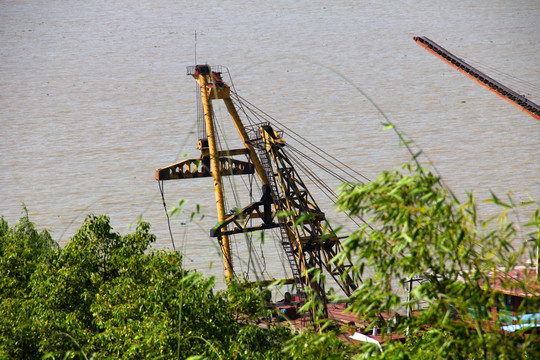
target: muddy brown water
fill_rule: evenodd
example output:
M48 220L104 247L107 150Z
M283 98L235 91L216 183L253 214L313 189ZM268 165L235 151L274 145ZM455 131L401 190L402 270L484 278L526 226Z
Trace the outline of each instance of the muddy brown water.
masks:
M139 217L149 222L158 238L155 248L171 249L172 245L154 171L186 155L197 157L195 82L185 74L185 67L196 62L228 66L239 94L372 180L383 170L392 169L408 158L393 132L382 130L383 117L366 95L400 128L416 141L457 195L473 190L481 200L489 197L489 188L501 197L512 189L515 199L540 198L540 123L434 57L414 42L412 36L426 36L533 100L540 102L540 4L536 1L478 1L471 3L440 1L333 1L275 1L270 4L248 1L229 3L212 1L196 6L186 1L141 2L137 1L1 1L0 6L0 212L13 225L26 205L37 227L50 229L55 239L65 245L88 213L108 214L117 232L130 232ZM216 221L211 179L165 183L166 201L170 208L181 199L187 200L183 217L171 219L175 245L185 253L186 265L223 278L219 250L207 233ZM260 267L279 277L283 264L276 246L269 244L264 259L259 252ZM205 217L181 226L199 203ZM246 272L246 257L236 259ZM331 207L323 198L320 206Z

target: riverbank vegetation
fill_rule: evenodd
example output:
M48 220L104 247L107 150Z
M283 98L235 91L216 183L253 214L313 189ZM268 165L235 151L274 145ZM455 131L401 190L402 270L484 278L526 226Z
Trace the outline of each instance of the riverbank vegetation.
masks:
M515 202L510 195L503 201L493 194L489 202L501 209L499 215L486 220L479 218L477 202L472 194L467 194L465 202L460 202L444 185L439 177L423 169L415 162L398 170L383 172L377 180L362 186L354 184L344 185L337 205L344 211L370 219L346 240L341 257L355 258L353 273L361 277L368 267L373 273L349 299L350 309L386 332L409 334L407 343L390 342L385 345L383 358L452 359L536 358L540 353L540 345L536 328L526 327L520 332L509 333L501 330L511 316L538 313L540 288L536 279L513 277L511 271L529 262L533 268L538 259L535 252L540 241L540 220L538 203L531 200ZM523 291L527 300L521 303L518 314L505 310L502 290L507 291ZM396 285L411 289L406 300L396 295ZM531 215L530 219L520 222L518 214L527 208ZM382 312L393 316L390 322L380 321ZM417 310L413 316L402 316L405 310ZM499 287L496 292L494 274L498 274ZM502 309L497 313L490 312L494 308Z
M351 345L338 339L339 330L296 333L274 322L263 328L256 324L267 316L263 297L258 290L232 286L230 291L215 291L212 280L195 271L184 269L181 256L176 252L152 250L151 245L155 240L148 223L140 222L133 234L122 235L113 231L108 216L89 215L64 248L59 248L46 230L38 231L26 213L13 227L2 217L0 224L0 359L143 359L339 359L372 357L390 359L456 359L536 358L540 353L536 327L509 334L499 330L502 323L486 310L500 302L500 294L490 290L489 274L498 268L508 271L526 259L536 261L534 250L540 239L540 217L537 203L502 201L494 195L491 201L503 209L499 217L485 221L479 218L475 198L471 195L462 203L445 188L437 176L412 164L406 164L402 169L382 173L378 179L366 185L348 184L343 186L338 205L341 210L370 220L344 241L344 251L337 257L354 259L353 276L364 279L359 288L347 301L351 312L382 330L409 335L406 342L390 341L383 344L382 351L371 343ZM529 221L511 222L506 216L522 205L537 207ZM520 307L521 313L538 313L538 298L533 296ZM396 295L395 286L406 286L414 279L418 279L407 300ZM401 316L404 309L421 309L416 316ZM512 284L529 290L529 283ZM380 314L384 313L393 315L388 322ZM374 275L362 277L368 267Z
M193 271L183 270L181 257L177 252L155 251L148 249L155 238L149 231L149 224L140 222L135 233L123 236L114 232L107 217L90 215L65 248L58 248L47 231L38 232L26 214L16 225L10 228L4 219L0 220L0 348L0 359L90 359L119 358L184 359L188 357L222 359L282 359L282 348L295 337L285 326L271 326L266 329L238 321L237 310L242 304L252 317L259 316L264 309L260 296L256 302L251 291L251 298L241 302L237 292L234 301L230 301L227 293L213 290L213 280ZM329 336L316 345L294 351L310 358L322 358L322 348L332 348L339 359L346 346ZM312 343L308 337L301 341Z

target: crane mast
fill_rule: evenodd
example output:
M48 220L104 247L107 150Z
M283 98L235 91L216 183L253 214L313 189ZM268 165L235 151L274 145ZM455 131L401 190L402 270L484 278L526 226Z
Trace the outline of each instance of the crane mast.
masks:
M200 159L187 159L156 170L156 180L161 181L168 180L207 177L213 177L218 217L218 224L210 230L210 235L217 238L222 248L226 280L231 281L234 275L234 270L229 240L229 235L279 228L281 236L281 245L287 257L292 273L291 283L295 284L300 297L305 297L305 292L308 288L314 295L325 303L326 299L323 279L316 270L326 270L348 296L358 287L347 271L351 265L347 261L338 263L331 260L341 251L341 243L305 185L286 152L286 144L279 132L275 131L269 123L265 123L244 127L230 95L232 89L223 81L221 68L211 69L209 65L197 65L189 67L187 73L193 76L199 85L204 113L206 136L198 141L198 147L201 152ZM227 215L225 212L222 176L254 174L258 175L261 185L262 196L260 200L252 203ZM239 149L221 150L217 148L212 106L213 100L223 100L244 146ZM248 156L248 161L234 159L238 155Z
M222 176L250 174L256 171L262 183L266 185L268 181L254 150L250 143L244 128L230 98L230 87L222 81L220 72L213 72L207 64L188 67L187 74L193 76L199 85L204 114L205 126L207 137L198 141L198 149L202 151L199 159L187 159L160 169L156 170L156 180L160 181L165 180L204 177L213 177L218 220L221 224L227 219L225 213L225 203L223 191ZM217 149L212 103L213 99L222 99L225 103L233 121L243 141L245 148L222 151ZM226 281L231 281L234 273L231 249L227 234L223 234L219 239L222 250ZM231 158L232 155L250 155L251 163Z
M469 77L496 94L516 106L536 119L540 121L540 106L497 81L469 64L463 60L457 57L439 45L426 37L413 37L413 40L430 52L441 59L448 64Z

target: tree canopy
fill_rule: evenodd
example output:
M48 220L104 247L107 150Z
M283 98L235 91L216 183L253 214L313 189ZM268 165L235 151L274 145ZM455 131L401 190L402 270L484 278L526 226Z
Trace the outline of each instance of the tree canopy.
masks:
M493 288L493 275L498 272L508 273L525 259L531 242L539 244L539 212L537 207L528 223L522 224L510 221L506 215L520 206L539 206L531 201L515 204L510 197L506 203L492 195L491 202L502 208L500 216L487 220L479 219L476 201L472 194L468 194L465 202L461 202L445 188L439 177L413 163L404 165L402 169L383 172L378 179L366 185L344 184L338 203L341 210L369 219L366 224L355 231L345 242L342 257L356 258L352 272L362 277L368 268L372 273L349 300L351 310L382 328L383 335L388 330L409 335L407 343L391 342L384 345L384 352L380 354L372 347L373 354L383 358L425 359L532 358L540 353L536 329L510 334L500 331L502 317L489 312L490 307L500 307L501 293ZM381 322L380 313L405 313L405 309L423 309L412 316L396 316L389 322ZM538 313L538 296L532 296L520 308L521 313ZM502 286L526 289L530 284L508 278ZM397 295L399 289L407 288L414 283L409 299Z
M346 301L350 312L382 329L383 338L387 331L408 335L405 342L387 341L379 348L369 343L352 346L338 339L339 329L333 331L293 333L288 327L270 324L266 327L256 326L268 315L265 306L267 292L233 283L228 291L215 291L213 279L183 268L182 257L175 251L155 251L150 246L156 240L148 223L140 222L133 234L122 235L113 231L108 216L89 215L64 249L58 246L47 231L36 230L27 213L11 228L3 217L0 221L0 359L88 359L125 358L204 359L338 359L371 357L385 359L454 359L537 358L540 353L537 330L533 326L510 334L501 330L505 314L493 314L488 310L501 304L501 293L494 288L492 279L495 272L506 274L525 260L537 261L530 250L540 243L540 209L534 201L515 203L510 196L505 202L493 195L491 201L502 210L500 216L485 221L479 217L475 197L470 193L462 203L444 187L439 177L412 162L399 169L383 172L377 180L367 184L344 184L339 197L338 208L353 216L360 215L368 221L343 242L344 250L333 260L352 259L351 277L364 279L360 286ZM538 295L530 293L530 284L507 277L502 286L519 288L528 293L519 310L520 314L538 313ZM508 215L521 206L533 206L530 220L523 223L511 221Z
M182 268L182 260L178 252L152 251L147 248L156 239L149 231L149 224L140 222L134 234L123 236L112 231L108 217L90 215L63 250L56 246L47 232L38 233L26 216L11 230L4 218L0 222L0 331L0 358L19 359L63 358L89 359L116 358L135 359L146 358L183 359L193 355L211 358L261 358L260 353L269 359L280 358L281 344L291 336L290 331L280 328L266 332L255 326L244 326L238 322L225 292L214 292L212 279Z

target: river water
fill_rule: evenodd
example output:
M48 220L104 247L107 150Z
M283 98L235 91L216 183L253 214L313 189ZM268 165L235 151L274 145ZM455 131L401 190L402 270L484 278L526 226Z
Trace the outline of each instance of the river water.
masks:
M489 197L489 189L502 197L511 189L516 199L540 198L540 123L431 55L412 40L412 36L426 36L532 100L540 103L540 2L535 0L425 1L318 1L228 2L147 1L2 0L0 6L0 212L13 226L21 215L24 203L37 227L49 229L56 240L65 245L88 213L108 214L116 231L128 233L139 218L150 222L158 238L155 248L172 249L165 214L153 171L188 156L197 157L195 84L185 73L186 66L201 63L227 65L240 95L372 180L381 172L396 167L408 158L393 132L381 130L384 118L371 102L375 103L393 123L415 140L457 195L473 190L481 200ZM185 214L171 219L175 247L183 249L189 266L222 278L219 252L207 233L216 221L211 179L166 183L165 196L169 209L185 198ZM272 253L265 258L265 266L275 273L281 266ZM205 217L186 220L199 203Z

